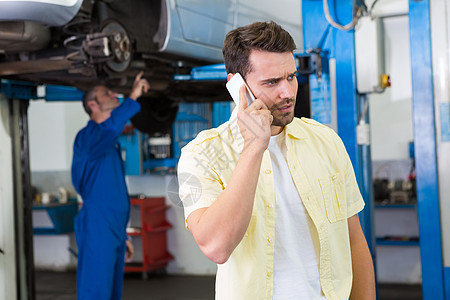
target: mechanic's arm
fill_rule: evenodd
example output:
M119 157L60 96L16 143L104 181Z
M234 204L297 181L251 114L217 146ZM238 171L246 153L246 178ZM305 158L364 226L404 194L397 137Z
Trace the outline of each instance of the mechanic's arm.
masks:
M238 114L238 125L244 140L244 148L226 188L209 208L201 208L191 213L187 219L187 225L202 252L212 261L219 264L226 262L231 254L242 239L250 222L261 164L264 152L267 149L270 137L270 126L273 119L266 105L258 98L248 107L245 95L245 86L240 91L240 102Z
M147 93L150 89L150 85L146 79L142 77L144 73L143 70L136 75L129 97L118 107L114 109L111 113L111 117L104 122L105 129L114 131L113 135L120 135L127 121L135 115L140 109L140 105L136 101L143 93ZM133 100L135 101L130 101L130 99Z
M136 100L140 97L141 97L143 93L147 93L149 91L150 87L149 83L148 82L145 78L142 78L144 71L140 71L142 72L138 73L133 84L131 94L130 92L129 98Z
M367 299L374 300L376 299L375 281L374 268L372 258L364 235L360 224L358 214L356 214L348 219L348 224L350 239L352 261L353 281L350 299L355 300L363 300Z

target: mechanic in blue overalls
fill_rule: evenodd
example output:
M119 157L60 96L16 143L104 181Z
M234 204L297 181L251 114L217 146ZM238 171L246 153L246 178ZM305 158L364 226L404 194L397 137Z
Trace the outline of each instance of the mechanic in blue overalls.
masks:
M142 78L142 71L136 77L129 97L120 103L115 92L102 85L96 86L85 94L83 101L83 105L90 118L86 126L77 134L74 144L72 167L72 181L75 188L83 200L82 207L75 220L75 232L78 249L77 284L77 298L81 300L93 299L98 300L121 300L123 283L125 256L130 259L134 252L133 247L126 235L126 229L129 218L130 205L118 139L127 121L140 111L140 104L136 101L141 95L149 90L150 86L146 79Z

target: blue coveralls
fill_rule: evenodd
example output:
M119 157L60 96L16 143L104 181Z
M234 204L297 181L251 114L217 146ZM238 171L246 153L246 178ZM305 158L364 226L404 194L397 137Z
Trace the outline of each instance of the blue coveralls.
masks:
M124 263L126 247L126 228L129 217L130 206L124 171L118 142L118 138L128 120L140 110L140 103L127 98L122 104L111 112L111 117L102 123L98 124L91 120L77 135L74 144L72 167L72 181L75 188L83 200L83 205L75 220L75 232L78 249L77 288L77 297L81 300L93 299L98 300L117 300L121 299L123 283Z

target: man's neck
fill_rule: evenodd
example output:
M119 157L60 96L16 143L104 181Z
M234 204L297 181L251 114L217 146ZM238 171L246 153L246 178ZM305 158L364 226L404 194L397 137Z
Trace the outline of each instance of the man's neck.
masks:
M271 136L273 136L277 135L283 131L284 127L285 126L271 126Z
M110 112L106 113L107 112L99 112L95 113L92 113L91 118L94 122L98 124L102 123L107 120L110 116L111 115Z

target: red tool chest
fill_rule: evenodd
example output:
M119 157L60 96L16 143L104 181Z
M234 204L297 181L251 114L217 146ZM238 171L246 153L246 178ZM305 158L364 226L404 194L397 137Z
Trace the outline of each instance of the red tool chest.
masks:
M142 272L145 277L148 271L166 268L169 261L173 260L173 256L167 251L167 232L172 226L166 219L166 210L170 207L165 204L165 197L143 197L135 198L130 198L132 211L138 210L140 220L134 220L137 216L131 216L132 219L131 226L127 228L127 235L130 236L135 249L135 254L140 250L135 248L139 247L142 252L142 257L141 261L134 261L125 263L125 272Z

